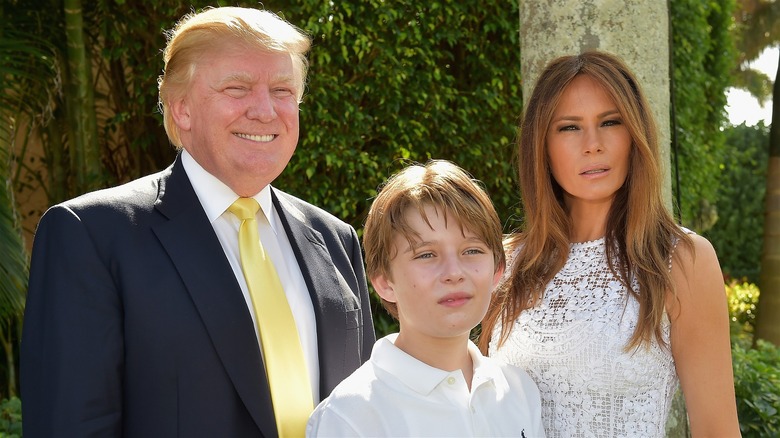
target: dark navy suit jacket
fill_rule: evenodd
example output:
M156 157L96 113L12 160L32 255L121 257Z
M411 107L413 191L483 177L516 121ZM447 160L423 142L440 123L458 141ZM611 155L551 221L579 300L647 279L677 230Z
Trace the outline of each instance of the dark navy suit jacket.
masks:
M21 388L25 437L61 436L216 437L277 436L276 428L261 355L246 302L220 244L178 159L169 169L121 186L87 194L48 209L39 224L35 236L21 350ZM321 375L320 393L323 398L342 380L368 358L375 339L359 241L353 228L322 210L274 188L272 197L310 292L315 311Z

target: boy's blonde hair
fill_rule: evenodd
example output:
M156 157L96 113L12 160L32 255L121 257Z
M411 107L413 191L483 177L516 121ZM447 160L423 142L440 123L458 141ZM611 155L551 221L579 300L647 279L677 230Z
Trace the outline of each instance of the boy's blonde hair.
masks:
M492 202L480 183L455 164L444 160L432 160L424 165L416 164L408 166L387 180L373 202L365 222L363 238L368 279L373 279L381 275L391 279L390 262L399 253L393 242L397 232L401 234L412 244L420 238L407 222L406 213L410 208L418 212L426 223L430 224L424 208L432 205L444 218L445 224L451 219L457 221L462 229L467 229L484 241L493 253L496 271L504 267L505 259L502 243L502 227ZM396 304L382 299L383 306L397 320L398 314Z

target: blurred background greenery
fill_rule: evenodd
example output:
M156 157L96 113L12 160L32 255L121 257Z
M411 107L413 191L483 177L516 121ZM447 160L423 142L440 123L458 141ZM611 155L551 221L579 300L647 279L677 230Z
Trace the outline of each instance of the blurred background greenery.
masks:
M385 0L268 0L262 7L280 14L313 36L308 87L301 109L301 137L297 152L276 185L334 213L362 232L362 224L378 185L408 162L444 157L457 163L483 181L505 223L505 232L512 232L522 219L514 168L514 144L517 121L522 108L518 1ZM31 241L37 219L48 206L90 190L118 184L169 166L176 153L167 141L157 107L157 78L162 70L163 33L182 15L205 6L230 5L257 6L257 2L142 0L0 0L0 176L0 307L0 398L8 399L0 408L0 431L17 435L18 349ZM764 49L780 44L780 3L767 0L670 0L669 5L672 113L673 195L676 215L682 224L708 237L717 249L727 285L733 323L734 363L742 426L746 436L776 436L780 431L777 339L761 343L755 338L760 288L766 297L780 297L779 286L761 285L766 190L771 159L780 156L778 134L765 124L730 126L725 114L726 88L738 86L762 100L773 98L778 108L777 83L748 66ZM397 325L374 301L373 306L378 336L395 330ZM780 324L777 305L762 312L762 320Z

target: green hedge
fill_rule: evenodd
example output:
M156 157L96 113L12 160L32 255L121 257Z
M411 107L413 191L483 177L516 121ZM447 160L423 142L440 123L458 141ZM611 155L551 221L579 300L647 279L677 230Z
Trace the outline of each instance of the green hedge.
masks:
M20 399L16 397L11 397L13 398L0 400L0 438L17 438L22 436L22 409Z
M522 105L517 1L456 2L435 0L423 2L412 0L393 1L369 0L358 2L265 2L267 10L283 10L285 17L310 33L314 40L310 56L309 86L301 108L301 140L297 151L284 173L274 184L330 211L353 225L361 235L364 220L378 186L388 177L409 162L440 158L453 160L483 182L509 232L516 224L510 218L519 217L518 201L513 164L515 129ZM377 336L397 330L397 323L383 310L372 293Z
M744 278L749 282L755 283L759 281L761 252L763 239L764 221L764 203L769 153L769 128L762 123L754 126L743 125L731 126L724 129L726 147L718 174L721 182L718 190L716 207L718 215L717 223L705 234L715 247L724 274L730 278Z
M732 355L738 413L741 432L745 438L752 437L761 438L780 435L780 347L760 339L751 347L756 306L760 297L760 292L756 284L733 281L726 285L732 333Z
M668 2L671 18L672 56L672 124L673 183L677 207L684 225L701 233L713 226L718 214L715 206L719 184L719 167L724 149L724 137L719 129L726 124L727 119L725 110L726 100L725 91L732 82L731 72L737 60L732 36L730 30L733 25L734 0L677 0Z
M741 432L745 438L752 437L760 438L771 437L777 437L780 433L780 348L771 343L759 340L755 348L748 348L738 343L733 346L732 352L738 412Z

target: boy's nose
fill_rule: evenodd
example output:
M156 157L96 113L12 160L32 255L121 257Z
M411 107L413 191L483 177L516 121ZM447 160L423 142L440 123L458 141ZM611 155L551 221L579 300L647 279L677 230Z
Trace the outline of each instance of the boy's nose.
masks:
M462 267L460 262L455 258L450 258L447 262L444 267L443 276L443 281L454 283L463 280L464 276L464 271Z

